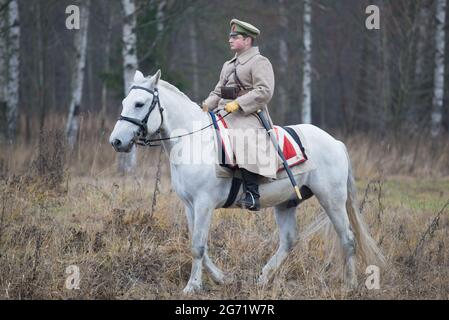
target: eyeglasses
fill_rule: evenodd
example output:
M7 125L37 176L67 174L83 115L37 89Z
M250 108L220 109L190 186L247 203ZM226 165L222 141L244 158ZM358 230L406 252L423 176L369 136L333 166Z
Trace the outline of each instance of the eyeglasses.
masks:
M246 37L240 34L234 35L236 34L230 34L229 37L230 39L234 39L234 40L239 38L241 36L244 40Z

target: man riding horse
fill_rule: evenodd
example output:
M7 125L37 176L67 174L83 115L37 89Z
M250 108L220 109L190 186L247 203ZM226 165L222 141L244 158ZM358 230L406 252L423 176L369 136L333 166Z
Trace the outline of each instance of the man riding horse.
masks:
M276 178L276 153L266 131L257 115L257 110L264 110L271 127L273 123L268 113L267 106L272 97L275 85L273 68L268 58L261 55L258 47L254 45L255 39L261 33L254 25L235 19L230 21L231 31L229 35L229 42L231 50L235 52L235 56L230 60L224 63L219 80L215 88L203 103L204 111L211 110L223 116L227 112L232 113L225 119L230 129L229 133L233 142L233 150L236 162L241 172L245 192L237 202L238 205L253 211L260 210L259 193L257 180L259 175L271 178ZM243 143L236 143L243 140Z
M188 294L201 290L203 266L216 283L229 283L233 277L223 273L208 255L208 237L214 210L223 207L233 179L224 179L212 175L216 172L213 162L217 155L213 151L213 130L203 131L207 141L196 139L196 143L179 143L179 139L195 134L194 122L199 121L211 128L209 115L202 112L195 103L171 84L161 79L160 70L150 78L137 71L127 97L123 100L121 114L108 140L117 152L129 152L135 143L141 142L144 146L159 140L167 153L175 155L194 152L204 156L205 163L178 163L176 157L169 156L171 180L174 190L184 204L191 239L192 267L189 280L183 292ZM273 94L274 80L272 67L268 59L260 55L258 48L252 45L259 32L254 26L233 19L229 43L236 54L234 58L224 64L219 81L215 89L204 102L204 108L217 109L218 118L225 116L230 139L239 138L245 134L251 143L237 144L232 145L236 160L246 184L246 190L239 203L251 210L274 207L275 220L279 227L279 248L263 267L258 283L265 286L292 250L297 238L296 207L290 205L292 190L288 180L276 176L279 157L283 160L279 145L275 148L266 131L270 126L265 124L266 120L270 121L266 106ZM304 135L304 141L308 141L307 153L316 165L313 169L294 176L297 181L295 189L299 193L297 186L307 186L326 212L330 220L319 219L317 224L313 223L300 237L306 239L327 222L331 220L343 250L345 285L349 288L357 288L356 257L356 247L364 266L369 265L385 266L385 260L375 241L370 235L356 200L356 188L349 153L344 144L316 126L308 124L296 124L288 127ZM261 175L276 180L264 183L260 193L264 196L259 205L259 196L257 180ZM174 133L180 128L188 128L189 133L180 136ZM156 134L161 134L159 139L149 139ZM333 250L340 247L332 245ZM284 168L288 168L284 160Z

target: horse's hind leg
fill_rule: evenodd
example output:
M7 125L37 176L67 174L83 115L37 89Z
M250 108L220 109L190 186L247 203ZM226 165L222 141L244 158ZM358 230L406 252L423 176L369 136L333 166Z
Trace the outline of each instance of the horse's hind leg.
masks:
M347 195L346 186L339 188L334 188L334 191L322 192L314 192L332 222L342 244L345 263L345 267L344 280L345 284L348 289L353 289L357 287L356 264L355 258L356 246L355 238L350 226L350 223L346 209L346 201ZM343 190L340 192L335 190Z
M207 245L206 243L203 260L203 264L206 269L206 270L211 276L214 282L218 283L219 284L223 284L228 282L228 280L225 275L213 262L208 255ZM188 206L186 206L186 214L190 236L192 237L193 225L193 221L194 217L193 210Z
M285 204L275 206L275 215L279 230L280 243L277 251L263 268L260 276L258 282L261 286L267 284L272 274L277 270L288 255L289 252L295 243L297 231L297 226L295 212L296 214L296 207L287 208Z
M227 284L231 282L232 281L232 277L228 277L214 264L210 258L207 253L207 247L206 245L206 250L203 262L207 272L209 273L215 283L220 284Z

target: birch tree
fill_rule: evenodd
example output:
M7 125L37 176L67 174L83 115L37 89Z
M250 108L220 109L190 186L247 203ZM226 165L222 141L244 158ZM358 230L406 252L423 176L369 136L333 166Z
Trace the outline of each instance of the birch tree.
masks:
M15 139L16 134L18 111L19 95L20 57L19 59L20 49L20 25L18 1L17 0L13 0L6 4L8 5L6 15L6 19L2 19L2 38L0 46L0 51L3 67L2 74L7 76L2 76L3 80L2 89L2 94L0 94L0 100L3 101L3 106L6 107L6 135L8 142L12 143Z
M278 0L281 35L279 39L279 56L280 60L279 69L279 74L282 76L281 81L279 88L279 92L280 114L281 115L280 119L282 123L286 120L286 116L288 108L289 108L288 89L287 85L288 81L288 63L289 65L288 47L286 37L288 34L288 17L285 2L285 0Z
M312 11L311 0L304 0L303 27L303 86L302 95L303 93L302 102L302 123L312 123L311 96L311 60L312 54L311 50L312 46L312 38L311 27Z
M107 24L106 37L104 52L104 71L108 71L110 68L111 45L112 25L112 15L109 11L109 16ZM106 115L107 106L108 88L107 82L105 79L102 84L101 97L101 104L100 121L101 121L100 128L100 133L103 137L105 127Z
M86 0L84 4L81 6L80 19L80 29L75 31L74 43L75 53L74 70L72 74L72 91L66 128L66 134L69 146L73 148L77 140L79 129L79 118L81 101L83 94L83 85L85 73L86 59L87 45L88 33L90 0Z
M159 0L161 1L157 1L156 17L157 27L157 31L154 43L154 47L155 46L161 45L162 42L161 42L166 25L165 26L166 12L167 2L164 0ZM155 59L155 64L160 64L161 62L159 57L157 57L156 61Z
M440 134L442 123L443 104L444 92L444 72L445 34L446 6L446 0L437 0L436 7L436 20L435 43L435 54L434 77L433 106L431 116L431 133L432 137L436 137Z
M158 3L157 11L156 15L157 25L157 32L158 32L157 36L160 37L162 34L164 30L165 26L165 11L167 3L167 1L165 0L160 0Z
M126 97L130 88L135 72L138 68L137 49L137 40L136 27L137 23L136 18L136 9L134 0L121 0L123 10L124 18L122 33L122 41L123 49L122 47L123 66L124 88L124 93ZM133 146L131 152L127 154L119 154L119 171L123 173L131 172L135 168L137 161L137 151L135 146Z

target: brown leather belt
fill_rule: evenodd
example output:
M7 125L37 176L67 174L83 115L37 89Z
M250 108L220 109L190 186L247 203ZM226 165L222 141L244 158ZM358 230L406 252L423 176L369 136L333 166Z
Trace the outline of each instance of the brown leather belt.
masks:
M241 90L238 94L237 96L239 97L242 96L247 93L251 91L249 90Z

